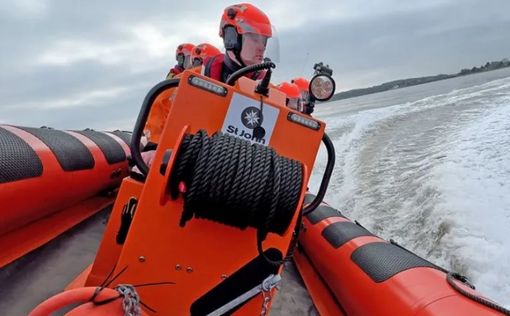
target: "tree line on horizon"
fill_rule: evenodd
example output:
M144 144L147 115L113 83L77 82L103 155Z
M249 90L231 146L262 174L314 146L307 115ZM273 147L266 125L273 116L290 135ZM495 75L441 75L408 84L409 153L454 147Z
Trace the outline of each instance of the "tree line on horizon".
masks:
M364 95L374 93L411 86L428 83L430 82L452 78L460 76L495 70L507 67L510 67L510 61L507 57L499 61L491 61L479 67L474 67L470 69L466 68L455 74L440 74L438 75L421 77L396 80L388 82L376 86L368 87L370 88L355 89L338 93L333 96L330 101L345 99Z

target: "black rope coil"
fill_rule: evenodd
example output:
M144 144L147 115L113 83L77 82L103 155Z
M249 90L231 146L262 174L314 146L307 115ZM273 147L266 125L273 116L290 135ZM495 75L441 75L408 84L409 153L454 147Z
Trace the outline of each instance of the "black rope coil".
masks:
M264 240L268 232L276 233L282 235L288 228L298 205L303 180L302 165L298 161L279 156L273 149L222 133L216 133L209 138L205 130L200 130L194 135L186 135L182 141L170 179L170 194L175 200L180 194L179 184L184 183L187 192L182 192L184 200L184 208L180 222L181 226L194 217L211 220L242 229L249 227L258 228L258 240Z

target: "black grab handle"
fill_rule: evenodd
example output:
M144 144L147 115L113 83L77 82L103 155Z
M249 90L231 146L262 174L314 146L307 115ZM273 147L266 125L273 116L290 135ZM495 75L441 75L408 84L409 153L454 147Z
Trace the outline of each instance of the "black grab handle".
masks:
M324 133L322 140L326 147L328 156L328 160L327 164L321 183L318 193L314 200L307 206L303 210L303 216L307 215L316 209L320 204L322 202L329 184L330 179L334 168L335 160L335 150L332 142L326 133Z
M143 102L137 119L134 128L130 147L131 153L131 157L134 163L138 168L144 177L146 177L148 173L149 168L143 160L141 155L140 148L141 137L142 137L144 128L148 118L152 105L157 97L163 92L168 89L177 87L179 83L179 79L169 79L161 82L154 86L148 93L145 98Z
M233 86L238 79L243 76L249 73L262 70L264 69L268 69L275 68L276 66L273 62L269 61L267 61L260 64L251 65L240 69L233 73L229 76L226 82L227 85Z

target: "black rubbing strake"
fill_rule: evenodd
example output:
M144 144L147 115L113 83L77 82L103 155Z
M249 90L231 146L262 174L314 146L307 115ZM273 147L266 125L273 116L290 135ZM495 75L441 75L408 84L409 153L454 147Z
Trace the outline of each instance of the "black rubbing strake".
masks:
M442 270L437 266L407 250L395 245L385 242L376 242L367 244L366 244L358 248L352 253L351 258L373 281L378 283L386 280L403 271L414 268L421 267L428 267Z
M120 144L115 140L111 137L104 133L98 132L91 130L86 130L82 131L74 131L85 136L91 140L100 148L109 164L112 164L124 161L126 160L126 155L124 150Z
M335 248L339 248L340 247L347 242L355 238L362 236L373 236L369 231L362 227L351 222L337 222L327 226L322 232L323 237Z
M118 130L114 130L116 131L108 132L115 135L122 139L124 143L128 146L130 146L131 142L131 133L127 132L125 132Z
M21 138L7 130L0 127L0 183L5 183L13 181L36 177L41 176L43 171L43 165L37 153Z
M95 163L93 157L89 149L80 141L75 137L62 131L45 128L17 127L35 136L48 146L55 156L63 170L68 171L74 171L94 168Z
M346 218L341 212L325 204L320 204L317 208L307 215L306 216L311 223L315 224L327 218L335 217L339 217Z

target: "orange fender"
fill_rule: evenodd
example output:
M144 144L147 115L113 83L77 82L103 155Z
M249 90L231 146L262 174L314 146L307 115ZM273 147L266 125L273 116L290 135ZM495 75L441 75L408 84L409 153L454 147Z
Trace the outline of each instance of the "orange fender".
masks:
M90 301L98 287L84 287L65 291L49 298L33 309L29 316L47 316L69 305L83 303L65 315L71 316L90 315L124 315L124 311L122 307L122 300L116 290L109 288L103 288L95 298L96 301L102 301L118 297L120 298L114 300L109 303L101 305L97 305ZM141 315L147 315L147 314L141 311Z

